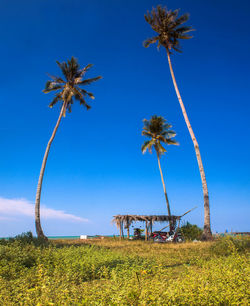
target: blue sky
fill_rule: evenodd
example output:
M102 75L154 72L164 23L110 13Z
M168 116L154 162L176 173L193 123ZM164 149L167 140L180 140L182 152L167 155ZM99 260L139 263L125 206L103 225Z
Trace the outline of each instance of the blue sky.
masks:
M46 235L114 234L118 232L110 222L114 214L166 214L166 206L155 154L141 154L141 145L145 139L141 136L142 120L155 114L163 116L170 122L177 134L180 147L169 147L166 155L162 157L162 164L172 211L178 215L193 207L199 207L184 219L203 227L203 198L200 178L193 146L178 103L170 75L166 55L163 49L158 52L155 46L145 49L142 45L142 41L154 34L144 19L144 13L159 3L172 9L181 8L181 13L190 12L190 24L196 29L193 39L181 42L183 53L172 55L173 67L188 115L199 143L207 179L211 205L211 222L213 232L227 230L249 231L250 195L249 91L250 71L249 56L250 48L249 35L250 21L248 17L250 1L197 1L101 0L51 0L21 1L0 1L1 55L0 94L1 111L0 116L0 237L13 235L30 230L34 231L34 220L32 210L41 163L46 146L59 114L59 105L51 109L47 107L53 95L43 95L42 90L48 78L47 73L56 75L61 74L55 61L64 61L73 56L77 57L82 67L92 62L94 66L87 76L103 75L103 79L92 85L91 90L96 97L89 112L75 103L72 113L63 118L50 152L45 173L41 203L45 207L42 213L42 225Z

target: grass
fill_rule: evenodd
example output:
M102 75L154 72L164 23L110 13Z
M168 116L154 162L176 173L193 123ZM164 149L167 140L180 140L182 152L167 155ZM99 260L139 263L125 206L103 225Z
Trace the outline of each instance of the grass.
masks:
M158 244L142 241L122 241L111 239L98 239L87 241L54 241L48 244L32 242L32 239L24 242L20 239L0 244L0 305L152 305L249 305L249 239L244 240L225 238L216 242L172 244Z

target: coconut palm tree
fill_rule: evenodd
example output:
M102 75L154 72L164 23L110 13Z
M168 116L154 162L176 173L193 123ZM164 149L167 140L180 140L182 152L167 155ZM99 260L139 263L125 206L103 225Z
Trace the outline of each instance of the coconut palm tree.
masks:
M102 78L100 75L96 77L88 79L84 79L85 74L92 66L92 64L88 64L87 66L82 69L81 70L77 60L73 57L66 62L61 63L57 62L57 64L61 70L65 80L63 78L55 76L50 76L51 80L47 81L45 88L43 91L44 93L48 93L55 90L55 95L49 106L51 109L57 102L61 103L61 108L58 120L54 129L51 137L47 145L42 164L39 178L37 188L35 206L35 224L37 235L38 237L47 238L44 234L41 226L40 217L40 202L42 185L44 174L45 169L48 156L51 145L63 116L65 117L66 111L71 112L71 108L75 99L88 110L90 106L86 101L87 97L94 99L94 95L86 90L81 88L81 86L88 85Z
M161 167L160 159L161 155L165 153L166 149L163 147L162 143L169 145L178 145L178 142L171 138L175 137L176 133L169 129L172 127L163 117L154 115L156 116L152 116L150 120L145 119L143 120L144 124L142 135L151 139L144 142L141 149L143 154L148 150L152 154L152 148L154 148L157 156L158 164L162 182L163 186L164 193L166 201L168 213L168 215L171 219L171 213L169 201L167 194L163 175ZM174 229L173 228L172 222L170 222L170 230Z
M153 43L157 43L158 50L162 46L166 49L169 66L173 82L175 89L183 115L193 143L196 154L198 164L201 177L203 191L204 201L204 238L208 239L211 238L210 211L209 198L207 185L205 173L201 157L199 146L197 140L195 136L188 117L178 88L173 70L170 56L173 51L181 52L179 39L189 39L192 37L186 34L193 30L190 26L186 26L182 25L189 19L188 13L178 17L179 10L169 11L165 8L163 8L159 5L156 9L154 7L151 12L147 12L145 16L145 20L150 24L152 29L157 33L157 35L144 41L144 46L147 47Z

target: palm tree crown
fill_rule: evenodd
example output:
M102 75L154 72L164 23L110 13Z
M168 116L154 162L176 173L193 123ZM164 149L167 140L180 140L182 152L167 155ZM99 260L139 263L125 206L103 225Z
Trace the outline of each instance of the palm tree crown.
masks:
M86 106L87 110L90 109L90 105L87 104L85 100L87 96L94 100L94 95L79 86L88 85L102 78L100 75L96 77L88 79L83 79L85 73L94 65L89 64L81 70L76 58L72 57L71 59L66 62L57 62L65 78L65 80L59 77L49 75L52 80L47 81L45 88L43 91L44 93L48 93L52 91L58 91L52 101L49 105L49 107L53 107L59 101L65 104L64 117L67 109L71 113L71 107L73 103L73 99L79 101L81 105Z
M192 36L187 35L188 32L193 31L192 27L188 26L182 26L189 18L189 14L185 14L179 17L178 18L179 11L178 9L173 11L169 10L168 12L167 7L163 8L159 4L157 7L152 9L151 13L148 11L146 15L144 16L146 21L150 24L153 30L158 33L158 35L148 39L144 41L144 46L147 47L151 44L158 42L158 50L162 46L166 48L169 53L173 49L176 51L181 52L180 48L179 39L190 39Z
M143 120L144 124L142 135L151 138L150 140L144 142L142 146L142 153L146 153L147 148L150 153L152 153L152 147L154 147L156 151L156 153L160 155L165 153L167 151L166 150L161 143L161 142L165 144L171 145L178 145L178 142L172 138L176 136L176 133L172 130L169 129L173 126L167 123L167 122L163 117L154 115L155 116L152 116L150 120L145 119Z

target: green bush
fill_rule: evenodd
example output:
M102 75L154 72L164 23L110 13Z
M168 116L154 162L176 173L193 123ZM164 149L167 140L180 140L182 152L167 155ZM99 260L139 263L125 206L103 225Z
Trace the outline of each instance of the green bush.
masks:
M203 232L202 229L197 226L198 225L193 225L188 222L187 223L181 226L180 230L186 241L187 240L200 240Z
M34 237L31 231L25 233L23 233L14 237L15 238L4 239L0 239L0 245L6 245L12 243L17 242L24 245L29 244L31 244L37 246L47 246L49 243L47 239L42 238Z
M210 250L212 254L219 255L223 255L227 256L235 252L235 251L240 252L245 252L250 250L250 240L248 237L244 238L239 237L233 237L228 235L226 236L218 238L212 245L211 244Z

